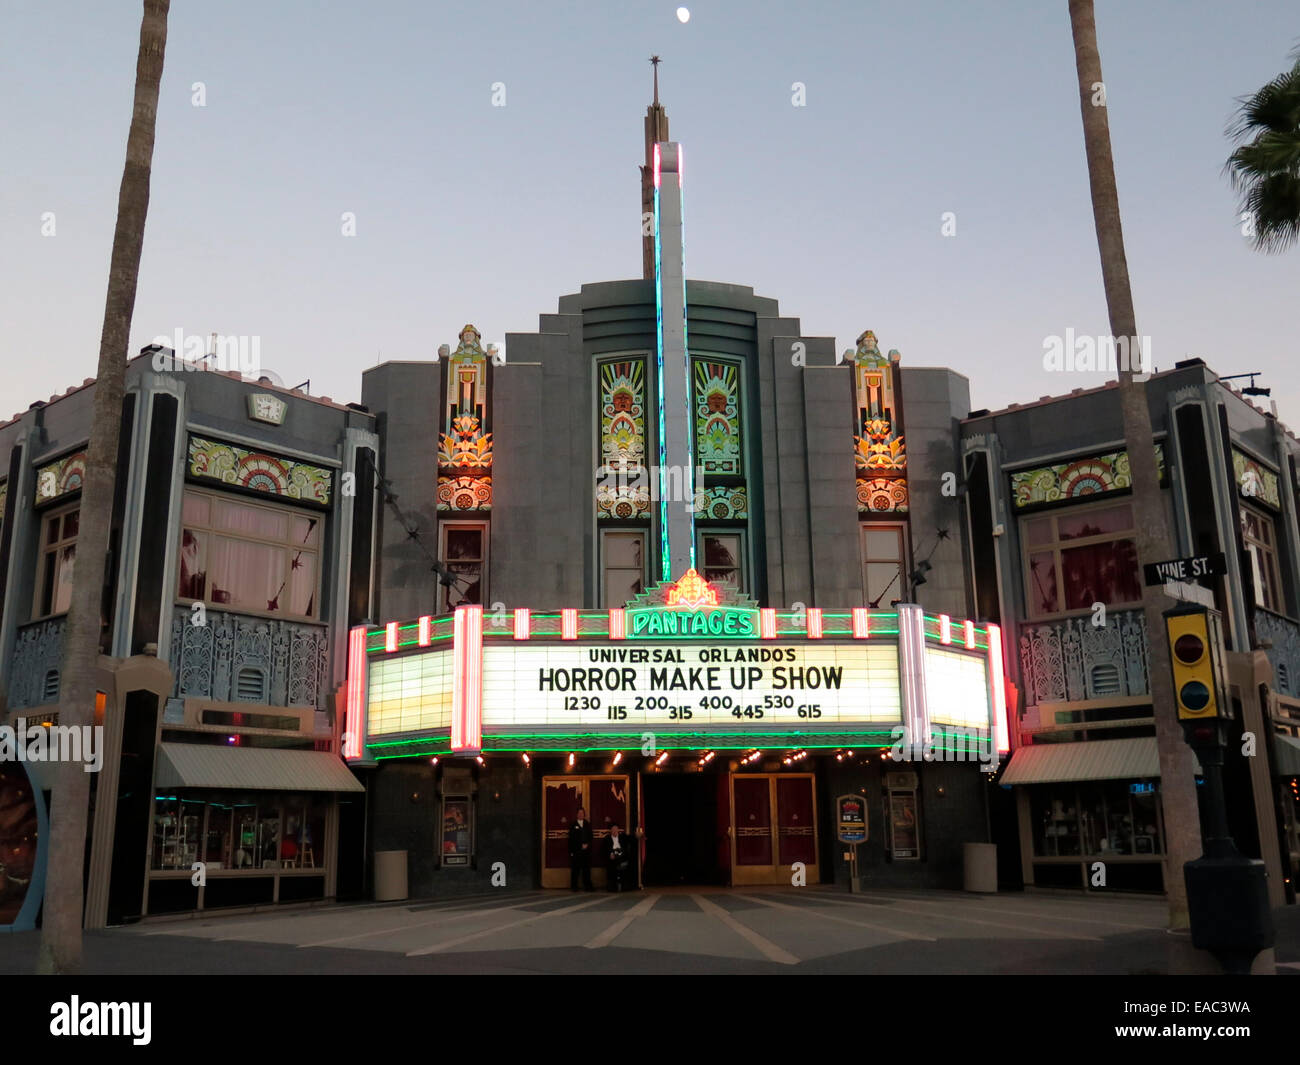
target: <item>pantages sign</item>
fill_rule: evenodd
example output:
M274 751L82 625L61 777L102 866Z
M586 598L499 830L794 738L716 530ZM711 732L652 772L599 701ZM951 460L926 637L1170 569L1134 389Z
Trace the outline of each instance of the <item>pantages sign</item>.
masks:
M679 580L660 583L620 608L600 611L571 608L548 612L460 607L454 614L351 630L344 757L360 762L428 754L555 749L618 750L641 745L644 734L653 733L659 746L687 749L749 749L756 746L893 747L901 725L911 736L980 735L1007 750L1001 631L997 627L925 613L913 604L887 610L766 609L724 584L712 585L691 568Z

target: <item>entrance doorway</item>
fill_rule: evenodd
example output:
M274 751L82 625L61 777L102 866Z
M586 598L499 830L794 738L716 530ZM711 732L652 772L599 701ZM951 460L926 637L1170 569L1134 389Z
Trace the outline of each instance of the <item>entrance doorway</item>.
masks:
M804 863L806 883L815 883L820 879L818 835L815 812L814 775L745 773L731 776L732 872L731 882L736 885L761 884L791 884L795 862Z
M544 777L543 782L543 839L542 886L548 888L569 887L570 869L568 850L568 832L580 807L585 808L593 830L591 869L594 886L604 887L605 870L599 856L610 824L616 822L626 831L629 825L628 775L577 776L568 775L560 777Z
M722 885L727 883L727 828L726 776L714 773L650 773L642 776L641 788L645 834L645 856L643 880L647 886Z

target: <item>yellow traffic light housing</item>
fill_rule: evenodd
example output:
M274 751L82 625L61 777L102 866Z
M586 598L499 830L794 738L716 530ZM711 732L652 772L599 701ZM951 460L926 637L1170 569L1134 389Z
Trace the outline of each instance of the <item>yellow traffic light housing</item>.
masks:
M1203 607L1166 612L1165 618L1173 681L1173 691L1179 719L1185 721L1212 719L1226 716L1222 692L1221 656L1217 618Z

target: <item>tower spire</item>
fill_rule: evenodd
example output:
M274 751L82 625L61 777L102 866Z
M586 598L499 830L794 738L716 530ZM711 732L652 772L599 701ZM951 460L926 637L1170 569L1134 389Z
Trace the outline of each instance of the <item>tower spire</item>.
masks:
M653 218L654 204L653 167L654 147L656 143L669 141L669 127L667 113L659 101L658 69L661 59L657 54L650 57L653 70L653 100L646 113L644 121L645 145L645 160L641 168L643 253L643 279L653 279L655 275L653 227L644 225L647 217Z

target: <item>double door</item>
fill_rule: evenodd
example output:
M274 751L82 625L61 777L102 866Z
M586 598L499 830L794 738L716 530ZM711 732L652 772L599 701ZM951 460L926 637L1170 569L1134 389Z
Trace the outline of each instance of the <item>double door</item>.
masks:
M609 825L617 822L625 833L629 831L628 814L629 776L623 775L565 776L543 778L543 836L542 885L547 888L567 888L571 880L568 850L568 834L579 808L584 808L593 829L591 863L593 884L604 887L605 869L600 857Z
M802 863L807 885L819 880L819 844L815 813L814 774L786 774L741 773L733 775L731 781L731 881L733 885L768 884L792 885L796 863Z

